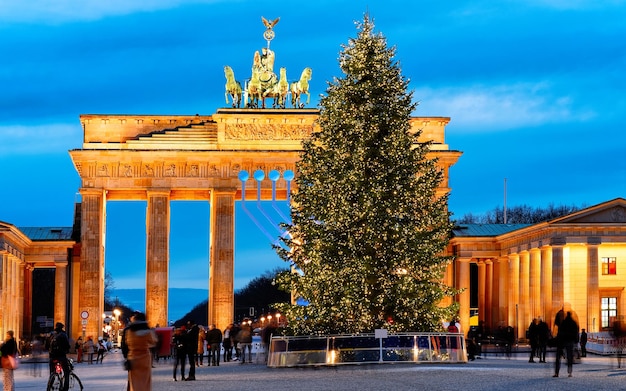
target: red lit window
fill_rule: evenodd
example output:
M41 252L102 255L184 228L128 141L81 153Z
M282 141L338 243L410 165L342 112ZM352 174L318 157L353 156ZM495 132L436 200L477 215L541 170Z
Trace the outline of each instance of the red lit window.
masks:
M602 274L605 275L616 275L616 257L603 257L602 260Z

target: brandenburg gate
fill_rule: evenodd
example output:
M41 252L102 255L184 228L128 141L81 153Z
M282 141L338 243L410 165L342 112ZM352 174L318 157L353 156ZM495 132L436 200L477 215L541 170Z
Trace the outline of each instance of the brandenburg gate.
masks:
M234 320L234 217L236 200L257 199L259 193L262 200L287 200L289 184L283 175L289 169L297 175L296 163L299 158L302 140L316 130L319 111L315 109L252 109L224 108L209 116L103 115L80 115L85 137L82 148L69 151L81 181L81 244L78 277L79 296L71 303L70 314L79 314L86 310L90 315L83 326L77 316L70 317L74 331L84 327L88 335L99 335L104 304L104 285L106 204L111 200L141 200L147 202L146 225L146 314L150 325L167 325L170 215L170 200L202 200L210 202L209 275L208 320L222 329ZM412 131L422 130L420 141L432 141L429 158L436 158L445 178L439 188L439 196L448 192L448 170L462 153L449 150L444 140L444 129L450 118L440 117L411 118ZM261 170L266 173L274 170L281 174L279 179L266 177L260 183L260 192L252 186L243 186L246 191L242 194L242 182L238 175L243 169L251 173Z

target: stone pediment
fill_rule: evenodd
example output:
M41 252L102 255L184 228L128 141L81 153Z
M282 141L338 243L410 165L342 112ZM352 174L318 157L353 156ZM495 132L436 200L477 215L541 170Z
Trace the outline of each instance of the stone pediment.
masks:
M550 225L571 224L609 224L613 225L618 224L626 224L626 199L622 198L616 198L616 199L585 209L560 218L550 221Z

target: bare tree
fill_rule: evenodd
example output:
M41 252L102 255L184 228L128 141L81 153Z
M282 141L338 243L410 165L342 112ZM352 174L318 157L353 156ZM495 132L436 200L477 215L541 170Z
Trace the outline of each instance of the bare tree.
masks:
M585 207L584 205L580 207L572 205L570 206L563 205L555 206L552 202L546 208L538 207L533 207L526 205L515 206L508 208L506 212L507 216L507 224L535 224L540 222L547 221L578 211ZM504 224L504 208L499 206L482 214L467 213L460 219L455 222L459 224Z

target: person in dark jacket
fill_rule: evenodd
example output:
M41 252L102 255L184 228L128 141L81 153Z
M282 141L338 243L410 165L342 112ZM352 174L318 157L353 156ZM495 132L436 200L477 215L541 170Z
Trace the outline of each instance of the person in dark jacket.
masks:
M581 357L586 357L587 349L586 351L587 338L588 340L586 330L583 328L580 335L580 343L581 353Z
M63 323L57 322L55 328L49 340L49 344L48 348L49 354L49 360L50 374L55 371L57 361L61 364L64 373L69 374L69 365L67 355L69 353L70 347L69 338L65 332ZM63 376L64 382L62 391L67 391L69 388L69 376Z
M530 352L529 363L534 363L534 357L538 356L538 328L539 320L535 317L530 324L527 332L527 336L530 344L531 350Z
M173 346L175 350L175 357L173 371L173 377L174 381L177 381L177 369L180 364L181 381L186 380L184 376L185 372L185 366L187 354L186 345L186 327L182 326L181 328L175 330L172 342Z
M546 363L546 357L548 340L552 337L548 324L540 317L538 325L537 325L539 360L540 363Z
M187 334L185 343L189 365L189 372L186 381L192 381L196 380L195 375L195 365L194 365L197 348L197 344L199 333L199 326L192 321L187 321Z
M221 330L217 328L215 324L211 324L207 333L206 337L207 343L209 347L209 364L207 365L219 366L220 358L221 343L223 338Z
M557 344L555 366L555 373L552 377L558 377L560 369L561 359L563 355L563 350L565 350L567 361L567 365L568 377L572 377L573 361L573 354L574 346L579 342L579 327L575 317L572 311L565 312L565 317L561 317L564 310L560 310L554 323L558 326L557 338Z
M238 333L240 332L241 328L239 324L234 324L231 329L229 334L230 336L232 348L233 348L235 353L235 358L232 360L236 361L240 359L240 351L239 344L237 338Z

